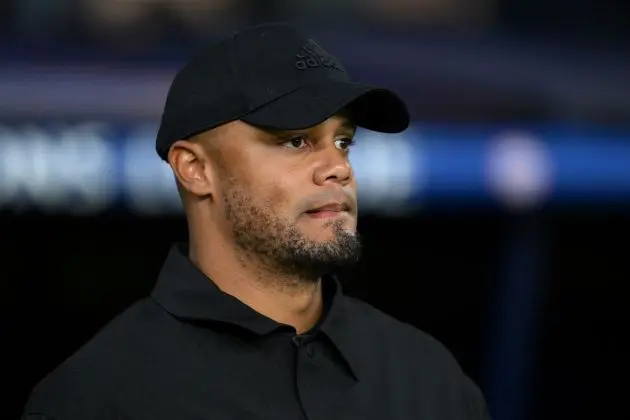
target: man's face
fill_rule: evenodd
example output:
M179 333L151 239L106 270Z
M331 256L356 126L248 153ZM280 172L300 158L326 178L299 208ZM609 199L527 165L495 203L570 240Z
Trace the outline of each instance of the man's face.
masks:
M348 158L355 129L345 117L336 116L313 128L294 131L279 131L263 130L236 121L228 137L222 141L215 155L219 172L218 205L222 207L221 221L232 234L235 244L244 251L257 257L285 272L315 278L337 267L352 264L359 258L360 244L356 230L357 220L356 183Z

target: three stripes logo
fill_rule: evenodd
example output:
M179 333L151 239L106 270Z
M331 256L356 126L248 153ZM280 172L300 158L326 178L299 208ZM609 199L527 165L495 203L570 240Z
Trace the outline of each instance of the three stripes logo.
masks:
M305 70L311 68L315 68L324 67L344 72L345 70L338 60L328 53L313 40L308 40L302 47L300 52L296 56L297 60L295 63L295 67L300 70Z

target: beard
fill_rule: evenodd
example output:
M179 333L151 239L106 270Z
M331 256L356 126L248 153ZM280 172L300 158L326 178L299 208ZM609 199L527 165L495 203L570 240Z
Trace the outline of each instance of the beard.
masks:
M321 276L352 265L360 259L361 245L358 233L346 231L343 226L343 220L334 220L326 223L323 228L332 228L333 236L331 240L321 241L310 239L303 234L295 223L277 216L269 206L258 205L234 179L227 181L227 188L224 196L225 216L231 227L233 238L237 247L246 254L259 260L268 268L283 276L294 277L312 282L318 281Z

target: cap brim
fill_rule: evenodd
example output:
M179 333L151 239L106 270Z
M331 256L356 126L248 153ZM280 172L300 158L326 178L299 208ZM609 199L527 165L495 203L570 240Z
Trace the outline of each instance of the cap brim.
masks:
M324 83L304 86L255 110L239 119L253 125L278 129L294 130L312 127L342 111L347 111L357 126L374 131L386 133L398 133L404 131L409 125L409 114L405 103L394 93L386 89L356 83L340 81L328 81Z

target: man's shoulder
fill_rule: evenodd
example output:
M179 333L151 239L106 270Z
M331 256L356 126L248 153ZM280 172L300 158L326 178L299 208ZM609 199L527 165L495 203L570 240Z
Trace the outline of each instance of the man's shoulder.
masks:
M371 349L369 358L361 361L373 371L381 370L382 374L394 378L398 384L404 384L403 389L416 389L421 386L426 392L433 392L432 396L426 393L425 398L431 398L435 401L446 401L445 404L457 406L461 414L458 418L489 419L484 398L479 388L463 370L451 351L437 339L428 333L410 324L403 322L363 301L348 297L347 302L353 317L358 320L361 333L356 337L363 341L359 346Z
M400 344L411 345L422 345L430 347L444 347L433 336L428 333L409 323L402 321L365 301L357 298L346 296L346 303L354 317L367 327L375 336L383 336Z
M371 346L378 348L387 353L395 352L398 356L394 359L406 364L412 358L415 364L438 364L448 369L460 370L458 363L451 352L443 343L427 332L409 323L402 321L362 300L351 297L346 297L346 302L354 316L363 326L366 332L365 339L370 341Z
M101 413L90 413L90 407L107 412L107 406L110 396L118 392L117 388L124 380L126 370L134 365L150 347L151 334L143 330L152 328L159 313L152 308L152 303L145 299L133 304L114 318L98 331L82 346L45 376L32 390L25 408L25 413L45 413L49 415L68 415L72 418L78 418L74 415L86 415L90 418L100 418Z

